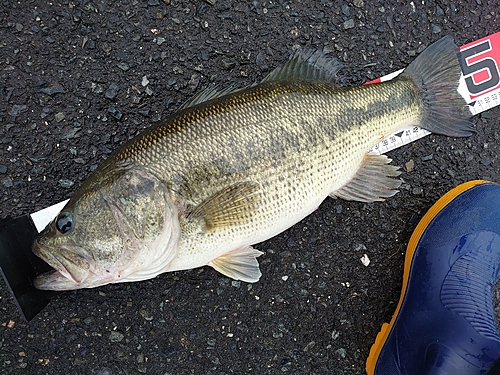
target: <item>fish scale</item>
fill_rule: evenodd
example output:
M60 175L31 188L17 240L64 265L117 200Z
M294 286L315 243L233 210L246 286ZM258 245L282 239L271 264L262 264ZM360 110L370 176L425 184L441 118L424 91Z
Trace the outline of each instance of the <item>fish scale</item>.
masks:
M268 239L293 225L315 210L328 195L363 202L381 201L394 195L402 182L396 178L399 173L386 156L371 154L367 151L385 136L405 126L417 124L431 131L452 136L468 136L474 131L464 101L456 91L460 74L454 43L448 36L428 47L397 79L380 84L341 89L334 81L339 67L337 63L315 51L299 52L260 83L244 89L234 90L208 89L196 96L178 111L126 143L112 154L80 187L57 218L40 234L32 250L54 267L55 271L36 277L37 288L57 290L93 287L109 283L149 279L161 273L209 265L232 279L254 282L261 276L257 259L262 253L250 245Z
M402 95L396 108L388 99L395 91L404 93L417 88L405 79L380 85L373 89L341 90L332 85L304 84L287 84L284 90L276 90L274 83L258 88L258 95L251 95L242 104L227 100L233 105L240 105L231 118L225 117L225 103L220 104L222 115L218 118L217 108L209 113L191 116L199 122L188 128L211 126L220 131L205 135L202 142L191 141L190 147L197 151L182 154L187 160L172 162L177 167L184 165L185 170L175 169L175 173L183 174L183 181L198 180L197 188L181 189L196 192L198 197L182 196L195 204L208 198L218 191L239 182L250 181L259 183L260 205L252 214L250 222L219 229L215 234L181 238L178 259L171 264L172 269L181 269L185 267L184 259L192 260L193 250L205 244L203 264L243 242L260 242L275 235L309 214L331 193L349 181L356 172L367 150L381 138L403 124L418 123L420 111L417 105L405 101L406 97ZM208 161L217 170L211 173L212 178L202 181L194 176L188 176L193 166ZM226 165L218 165L218 160L209 160L211 147L225 151L225 158L234 162L231 166L235 173L225 173ZM377 103L357 116L351 115L346 122L344 102L352 104L354 108L362 108L366 102ZM169 174L167 165L161 162L156 166L142 166L158 176ZM258 137L259 143L255 144L254 155L244 155L246 148L245 144ZM156 147L172 148L167 140L156 143ZM228 132L235 143L230 147L222 148L227 144ZM244 163L240 159L241 155L246 157ZM271 94L262 94L267 89ZM167 180L174 178L171 174Z
M215 179L227 178L229 183L251 176L253 170L256 177L269 172L269 168L282 168L284 164L301 160L302 164L315 163L311 158L322 158L322 151L326 150L328 162L333 165L333 158L343 158L342 151L349 147L369 147L383 135L403 122L418 122L418 109L414 108L413 113L404 110L408 104L400 100L402 110L387 102L388 95L399 86L406 88L410 83L393 82L388 85L378 85L375 90L359 90L360 94L347 90L342 91L332 86L321 86L325 90L309 93L305 84L289 84L280 92L269 87L274 96L266 101L261 100L272 96L262 93L267 87L260 87L256 95L249 95L238 107L229 100L233 108L228 108L225 104L215 103L215 109L194 108L185 115L184 122L189 123L189 132L167 136L170 125L168 119L144 135L144 147L137 148L137 143L125 147L124 155L129 155L134 164L146 168L165 181L179 179L176 175L183 176L182 180L191 180L197 177L189 175L197 165L209 165ZM377 103L374 112L383 110L392 114L380 116L384 121L376 120L376 114L365 109L359 116L354 115L346 116L343 102L364 103L368 101ZM207 182L207 197L220 187ZM181 146L193 148L188 152L175 150ZM370 119L376 126L365 124L364 118ZM358 125L352 134L345 132L354 126ZM301 152L311 153L306 157L299 156ZM231 117L225 115L224 111L231 111ZM289 158L296 151L297 157ZM192 131L199 135L191 137ZM310 84L316 90L318 85ZM247 153L251 147L253 154ZM162 156L168 154L168 159ZM237 176L235 180L231 175Z

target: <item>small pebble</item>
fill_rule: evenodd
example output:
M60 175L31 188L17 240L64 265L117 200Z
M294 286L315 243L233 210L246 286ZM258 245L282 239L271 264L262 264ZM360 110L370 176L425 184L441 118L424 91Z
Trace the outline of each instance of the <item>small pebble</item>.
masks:
M491 163L491 159L487 157L483 158L482 158L480 162L482 162L480 163L486 166L489 166Z
M59 112L54 115L54 117L56 122L58 123L62 121L65 117L64 113L60 112Z
M344 358L345 358L347 353L345 349L343 348L341 348L337 350L336 349L336 353L339 357Z
M81 128L77 128L73 127L63 133L61 137L64 139L70 139L79 138L80 136L78 133L80 132Z
M104 92L104 87L100 84L92 83L91 85L91 89L93 93L100 94Z
M360 259L361 263L366 267L369 266L370 262L370 260L367 254L364 254Z
M147 310L141 309L139 312L142 317L146 320L148 321L152 321L153 319L153 315Z
M344 30L346 30L351 29L355 27L355 24L353 19L350 19L346 21L343 24Z
M303 352L307 352L311 349L316 345L316 342L314 341L309 342L303 349Z
M27 106L25 105L13 105L8 114L14 117L15 117L24 112L27 110Z
M435 25L432 25L432 29L433 33L437 34L441 32L442 30L439 26Z
M119 90L119 86L117 84L113 83L111 83L105 93L105 97L109 99L113 99L116 97Z
M350 10L348 5L344 3L341 8L342 9L342 13L346 16L350 16Z
M386 19L386 21L390 29L394 28L393 27L393 20L392 15L388 15ZM392 47L393 45L391 41L389 41L390 46Z
M424 161L428 161L433 159L433 154L429 154L429 155L421 157L421 160Z
M413 159L410 159L409 161L405 163L405 166L406 172L410 172L413 171L415 164Z
M361 243L359 243L355 246L354 250L356 251L360 251L365 250L367 249L365 245Z
M172 77L168 79L166 85L167 89L171 89L177 82L178 81L174 78Z
M414 187L412 190L412 194L415 195L421 195L423 193L423 189L420 187Z
M113 373L111 369L106 367L104 367L102 368L98 370L97 369L96 375L112 375Z
M124 71L128 71L130 67L125 63L121 62L122 63L118 63L117 66L119 68Z
M234 61L227 59L222 59L221 61L223 69L228 70L232 68L236 65Z
M109 112L111 116L118 120L121 120L122 116L122 112L118 110L113 106L110 106L108 109L108 114Z
M0 183L7 188L9 188L13 186L13 182L11 178L8 176L1 176L0 179Z
M174 66L172 69L174 74L182 74L184 73L183 69L178 66Z
M240 288L241 284L241 282L239 281L234 280L232 281L231 282L231 286L236 288Z
M3 165L0 165L0 174L5 174L7 171L7 166Z
M40 90L41 92L46 94L52 96L59 93L64 93L65 91L64 87L60 84L56 84L54 85L49 87L43 88Z
M490 119L492 116L490 111L484 111L486 112L482 112L480 116L481 116L482 119Z
M200 81L200 76L197 74L193 74L190 79L188 83L188 85L191 90L195 90L198 86Z
M119 342L123 340L124 336L123 334L117 331L112 331L110 334L109 338L111 342Z
M66 188L71 188L74 184L74 182L70 180L64 179L62 179L57 182L59 183L61 187Z

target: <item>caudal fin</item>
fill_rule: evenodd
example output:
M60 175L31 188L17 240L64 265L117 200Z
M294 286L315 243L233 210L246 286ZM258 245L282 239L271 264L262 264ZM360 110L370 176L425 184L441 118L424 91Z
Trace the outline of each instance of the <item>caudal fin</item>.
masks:
M467 119L472 116L465 101L457 91L461 71L457 57L458 49L451 36L446 36L431 45L420 54L404 71L401 75L411 78L421 91L424 107L422 122L420 126L432 132L457 137L471 136L475 132L474 125Z

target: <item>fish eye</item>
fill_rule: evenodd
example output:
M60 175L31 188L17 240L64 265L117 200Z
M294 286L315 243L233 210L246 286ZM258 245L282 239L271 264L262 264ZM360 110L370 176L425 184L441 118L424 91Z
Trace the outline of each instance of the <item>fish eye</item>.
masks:
M56 227L59 232L63 234L66 234L70 232L74 227L74 220L73 215L69 212L63 212L58 215L56 222Z

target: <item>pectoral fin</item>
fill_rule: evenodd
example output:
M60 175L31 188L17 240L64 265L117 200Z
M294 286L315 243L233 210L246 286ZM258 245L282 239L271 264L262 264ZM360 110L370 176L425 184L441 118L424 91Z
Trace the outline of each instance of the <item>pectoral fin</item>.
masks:
M364 202L382 201L398 192L397 188L401 185L402 181L398 179L392 178L399 175L398 167L389 165L392 160L384 155L367 154L364 159L362 164L356 174L348 183L338 190L331 193L330 195L348 200L352 200Z
M240 280L251 283L258 281L261 275L258 262L256 258L264 253L256 250L250 246L242 246L231 251L211 261L209 265L219 272L227 276L236 280Z
M242 182L226 187L205 200L200 204L190 213L189 218L201 219L204 223L204 230L209 231L250 222L260 203L259 185L251 182Z

